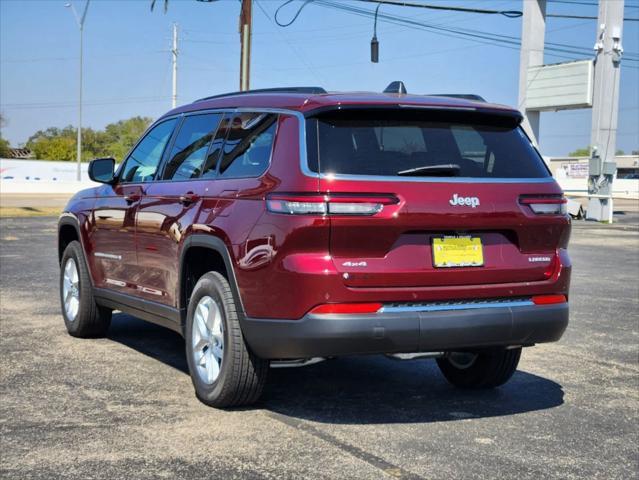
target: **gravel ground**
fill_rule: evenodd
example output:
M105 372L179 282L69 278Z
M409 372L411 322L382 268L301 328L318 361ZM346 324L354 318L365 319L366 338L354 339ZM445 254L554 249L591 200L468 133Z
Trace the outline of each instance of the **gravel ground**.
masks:
M525 350L519 370L507 385L492 392L464 392L453 389L443 379L432 360L400 362L377 356L336 359L304 368L273 369L262 402L253 408L223 412L203 406L194 396L185 361L183 340L175 333L124 315L115 315L108 339L78 340L67 335L58 309L55 218L0 219L0 478L45 478L184 478L311 479L570 478L626 479L639 477L639 290L639 232L633 215L616 227L576 222L570 249L574 265L570 326L562 341Z

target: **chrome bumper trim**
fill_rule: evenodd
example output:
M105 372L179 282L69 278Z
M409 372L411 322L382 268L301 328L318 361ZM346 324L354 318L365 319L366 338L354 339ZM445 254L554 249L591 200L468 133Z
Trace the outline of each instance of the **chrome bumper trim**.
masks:
M447 311L494 308L505 308L516 307L533 306L534 302L529 299L521 299L510 301L493 301L457 303L438 303L411 305L402 305L398 306L390 305L386 305L381 308L377 313L424 312Z

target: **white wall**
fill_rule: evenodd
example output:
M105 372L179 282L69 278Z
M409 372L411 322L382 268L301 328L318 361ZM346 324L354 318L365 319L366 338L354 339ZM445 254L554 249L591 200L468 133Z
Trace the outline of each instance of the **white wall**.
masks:
M73 162L26 160L0 159L0 193L6 194L21 193L29 194L48 193L74 193L82 189L99 185L89 180L87 172L88 163L81 163L81 182L76 181L77 164Z
M87 169L88 163L81 164L82 170L82 182L76 182L76 162L70 162L0 159L0 193L74 193L82 189L99 185L88 179ZM615 179L613 186L613 197L620 198L639 199L639 180ZM587 196L587 178L568 178L564 175L557 175L557 181L567 194L577 196Z

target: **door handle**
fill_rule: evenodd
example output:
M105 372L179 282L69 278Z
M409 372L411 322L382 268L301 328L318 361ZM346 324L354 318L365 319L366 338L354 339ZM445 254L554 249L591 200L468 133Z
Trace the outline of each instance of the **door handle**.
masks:
M141 199L141 195L137 193L132 193L134 194L129 194L124 196L124 198L127 203L127 204L131 204Z
M198 201L200 197L197 194L190 192L187 193L179 197L179 201L184 205L189 205Z

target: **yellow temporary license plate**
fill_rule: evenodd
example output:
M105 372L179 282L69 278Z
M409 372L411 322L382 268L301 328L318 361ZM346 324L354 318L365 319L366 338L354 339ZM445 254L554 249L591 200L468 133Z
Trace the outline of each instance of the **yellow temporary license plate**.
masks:
M447 237L432 238L433 262L434 266L439 268L462 267L476 267L484 264L482 243L480 238L468 236L451 237Z

